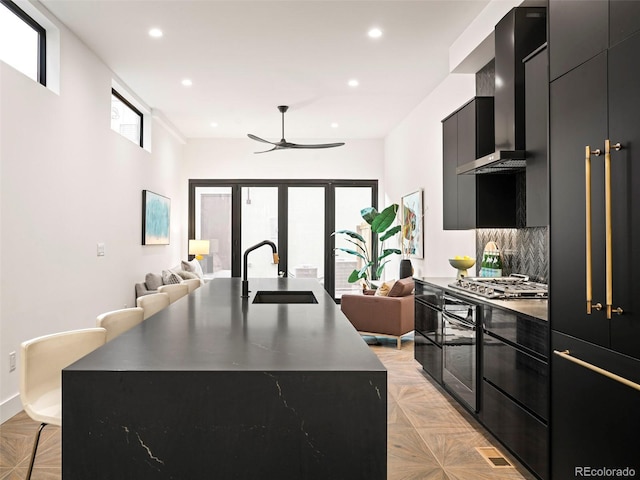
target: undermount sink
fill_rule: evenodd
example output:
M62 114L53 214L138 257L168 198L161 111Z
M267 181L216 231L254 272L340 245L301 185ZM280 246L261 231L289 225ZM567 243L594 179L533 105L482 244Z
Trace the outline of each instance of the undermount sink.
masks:
M318 302L312 291L257 291L252 303L275 304L317 304Z

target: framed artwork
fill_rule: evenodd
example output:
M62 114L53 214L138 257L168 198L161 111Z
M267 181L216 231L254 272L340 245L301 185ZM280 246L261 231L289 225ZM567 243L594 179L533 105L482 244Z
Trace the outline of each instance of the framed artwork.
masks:
M171 199L147 190L142 190L142 245L168 245L170 238L170 209Z
M424 216L423 209L423 190L413 192L402 197L401 206L401 210L402 234L401 238L402 242L402 252L403 258L409 258L409 256L416 258L424 258L424 229L423 220Z

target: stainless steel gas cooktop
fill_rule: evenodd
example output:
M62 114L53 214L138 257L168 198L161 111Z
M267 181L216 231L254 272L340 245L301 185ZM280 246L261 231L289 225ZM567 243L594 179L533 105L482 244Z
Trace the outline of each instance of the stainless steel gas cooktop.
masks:
M486 298L499 299L518 298L522 299L527 298L547 298L548 290L547 285L530 281L526 275L514 274L508 277L470 277L458 279L453 283L449 284L450 288L481 296Z

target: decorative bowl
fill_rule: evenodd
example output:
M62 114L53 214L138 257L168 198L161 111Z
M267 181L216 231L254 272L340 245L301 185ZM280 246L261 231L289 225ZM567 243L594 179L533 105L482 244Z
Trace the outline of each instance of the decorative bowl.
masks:
M458 270L457 278L463 278L468 276L467 269L471 267L475 264L475 259L471 258L461 258L457 259L449 259L450 265Z

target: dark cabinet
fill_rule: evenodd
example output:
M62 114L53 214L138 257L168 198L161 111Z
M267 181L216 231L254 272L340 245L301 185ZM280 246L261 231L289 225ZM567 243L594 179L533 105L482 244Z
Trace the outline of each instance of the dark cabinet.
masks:
M586 276L585 157L585 146L602 149L607 133L607 121L606 76L607 54L603 53L550 84L550 212L551 216L550 241L551 258L549 286L550 290L550 311L552 328L594 343L607 344L609 323L599 311L592 315L586 315ZM592 224L599 226L592 235L592 248L594 252L604 252L605 246L604 227L604 206L602 201L592 203ZM592 278L595 280L592 297L603 304L605 296L604 282L605 274L604 257L599 255L593 259ZM604 163L601 157L593 157L591 169L592 198L602 200L604 196Z
M608 0L594 0L586 2L582 0L550 0L548 7L549 30L548 37L549 46L550 78L553 80L588 60L606 49L608 45Z
M458 119L457 115L452 115L443 121L443 226L444 230L454 230L458 229L458 177L456 173L458 154ZM472 186L475 192L475 182Z
M522 463L544 480L548 478L548 439L547 426L537 418L522 408L490 383L484 381L482 387L482 422L491 432L517 456ZM563 477L559 476L554 478L574 478L567 476Z
M562 479L575 478L589 475L578 475L576 468L609 468L635 470L635 474L611 474L597 475L597 478L635 477L640 471L640 457L638 453L638 427L640 423L640 392L618 382L554 354L552 360L553 421L551 430L552 454L552 479ZM640 384L640 361L559 333L552 333L552 348L557 351L569 350L571 357L580 359Z
M512 312L484 305L483 310L482 378L482 402L480 410L480 420L497 438L540 478L548 479L548 418L549 380L548 351L549 341L547 323L543 320L522 316Z
M443 229L448 230L457 230L479 228L516 227L516 177L511 174L456 175L457 167L493 152L495 147L494 124L494 110L493 97L476 97L442 121L443 125Z
M442 383L442 351L443 331L442 306L444 291L438 287L416 280L415 287L415 324L414 347L415 359L422 365L423 369L433 377L438 383Z
M549 8L550 76L552 80L560 76L627 38L640 29L640 3L636 0L592 0L588 1L580 0L549 0Z
M525 59L525 142L527 154L526 169L526 223L528 227L543 226L548 226L548 153L547 144L548 122L548 61L546 45L533 53Z
M552 355L551 426L551 470L553 478L574 478L577 467L631 467L640 470L637 458L637 432L629 425L640 425L637 408L640 403L640 391L601 374L608 371L638 383L640 368L640 297L634 273L640 268L640 177L640 152L636 147L640 142L637 115L640 108L640 32L636 32L640 18L633 2L568 2L551 0L549 13L550 31L549 46L553 80L550 85L550 283L550 316L553 349L559 354ZM574 30L562 28L573 13L577 17L604 7L606 13L598 22L608 28L608 41L578 60L565 72L557 69L554 57L566 43L575 43ZM593 30L587 23L578 26L587 37L600 35L599 26ZM587 197L591 203L591 229L587 228ZM588 313L588 287L591 282L593 309ZM599 374L585 364L573 362L575 357L601 369ZM611 215L607 221L607 197L610 193ZM635 17L623 20L620 16L629 15L636 10ZM578 48L592 48L588 40ZM588 239L591 246L591 256L587 255ZM591 272L586 266L590 258ZM621 150L613 148L619 142Z
M550 91L551 213L550 246L552 254L550 273L551 316L553 329L640 359L640 300L633 275L640 267L640 170L633 167L640 162L640 152L633 147L640 142L640 131L637 127L637 113L640 108L640 38L638 33L551 83ZM592 302L602 304L604 309L587 314L586 302L587 298L586 239L589 234L586 228L585 146L605 151L605 139L621 144L622 150L610 149L611 179L606 183L605 172L606 155L591 155L591 230ZM611 265L606 265L606 187L609 182L611 198ZM608 269L611 273L610 293L612 309L621 308L625 313L606 316Z

